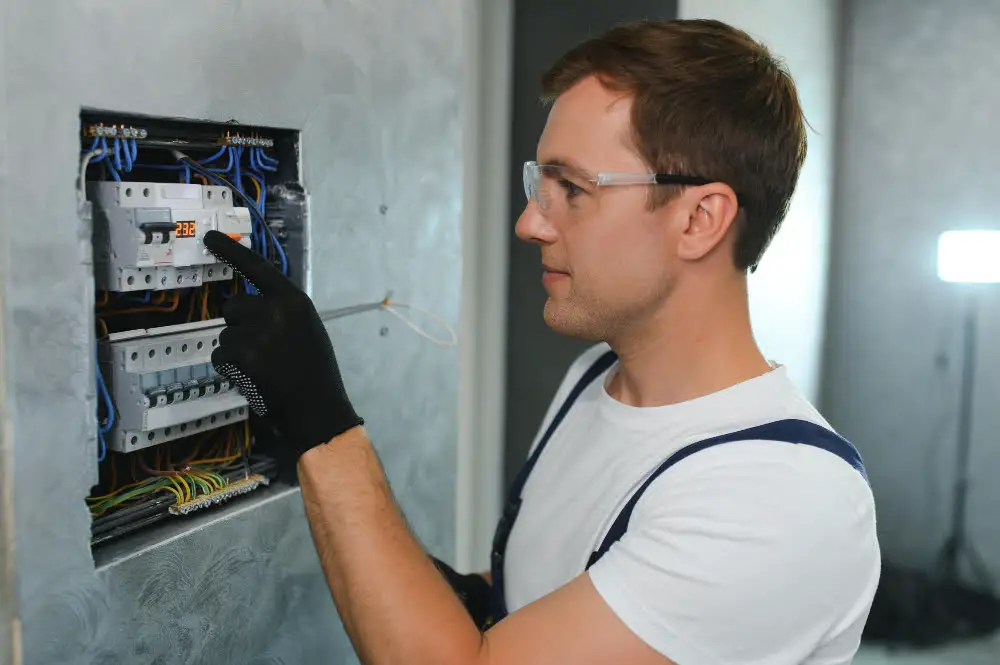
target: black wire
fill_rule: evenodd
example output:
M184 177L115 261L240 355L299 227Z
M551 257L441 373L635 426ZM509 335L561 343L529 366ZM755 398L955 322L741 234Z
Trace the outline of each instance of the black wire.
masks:
M261 223L266 225L261 213L258 209L256 202L234 185L226 178L216 173L212 173L189 158L188 156L178 157L178 161L187 165L194 171L215 182L231 189L235 195L239 197L243 202L247 204L248 209L258 218Z

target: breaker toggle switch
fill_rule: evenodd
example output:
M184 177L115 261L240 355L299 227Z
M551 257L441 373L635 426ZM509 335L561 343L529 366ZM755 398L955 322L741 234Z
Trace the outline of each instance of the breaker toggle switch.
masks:
M185 382L184 385L188 399L196 399L202 395L199 379L192 379Z
M139 224L139 229L144 235L144 244L162 245L170 242L170 235L174 228L174 224L169 221L157 221L153 222L145 222Z
M175 404L179 403L184 400L185 396L183 385L179 383L175 383L167 386L166 389L169 395L169 404Z

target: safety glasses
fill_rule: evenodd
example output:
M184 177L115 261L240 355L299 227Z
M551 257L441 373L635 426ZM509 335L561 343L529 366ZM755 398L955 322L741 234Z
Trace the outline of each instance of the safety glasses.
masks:
M595 205L592 194L596 193L596 188L611 186L640 185L680 185L693 186L709 184L717 181L698 176L663 173L637 173L599 172L593 177L566 166L555 164L539 164L534 161L526 161L523 168L523 181L526 198L530 201L534 199L543 213L547 213L564 209L585 207Z

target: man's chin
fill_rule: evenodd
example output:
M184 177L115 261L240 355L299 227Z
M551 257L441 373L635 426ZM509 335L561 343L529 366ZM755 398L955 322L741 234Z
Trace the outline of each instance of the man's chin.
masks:
M575 311L566 302L557 302L550 298L546 301L543 313L543 319L550 329L560 335L585 341L601 341L602 337L591 325L587 325L586 317Z

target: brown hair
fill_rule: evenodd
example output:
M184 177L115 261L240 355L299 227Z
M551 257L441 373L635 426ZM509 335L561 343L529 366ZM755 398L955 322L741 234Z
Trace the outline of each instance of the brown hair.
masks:
M571 49L542 78L543 99L550 102L587 76L595 75L607 89L625 92L634 98L632 113L633 142L643 159L656 171L701 176L729 184L738 193L740 209L736 222L735 262L740 270L754 269L785 216L806 152L805 123L793 80L782 64L764 46L742 31L716 20L641 21L622 24ZM656 187L650 203L654 207L667 203L679 190L675 187Z

